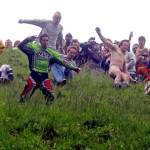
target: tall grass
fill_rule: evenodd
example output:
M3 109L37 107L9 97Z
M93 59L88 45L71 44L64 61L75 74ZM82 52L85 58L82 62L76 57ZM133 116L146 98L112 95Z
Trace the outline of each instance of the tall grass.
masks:
M13 69L15 77L14 81L0 88L0 149L12 150L13 149L57 149L62 149L66 150L73 149L80 150L85 149L90 150L104 149L108 150L109 149L113 150L120 149L149 149L150 145L150 121L149 117L150 113L150 105L149 96L145 95L143 90L144 86L143 84L137 85L131 85L131 88L117 90L112 86L113 82L109 77L102 74L101 73L97 74L86 72L83 68L79 75L76 74L73 83L69 81L67 83L64 87L59 88L53 85L55 96L55 100L53 104L49 106L45 105L44 97L39 89L37 90L31 98L26 102L22 104L15 103L19 98L24 86L29 73L27 57L23 53L18 50L6 49L4 53L0 55L0 65L5 64L11 65ZM51 73L49 78L53 80Z

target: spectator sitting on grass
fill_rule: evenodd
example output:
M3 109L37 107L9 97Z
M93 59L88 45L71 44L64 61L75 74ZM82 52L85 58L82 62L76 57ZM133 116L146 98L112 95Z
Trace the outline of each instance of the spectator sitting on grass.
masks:
M76 47L70 46L72 47L69 47L67 55L65 55L59 54L60 58L66 63L69 65L77 66L76 65L76 64L73 60L73 59L76 55L77 52ZM64 70L64 74L66 79L71 79L71 82L73 80L74 72L74 71L68 68L63 68Z

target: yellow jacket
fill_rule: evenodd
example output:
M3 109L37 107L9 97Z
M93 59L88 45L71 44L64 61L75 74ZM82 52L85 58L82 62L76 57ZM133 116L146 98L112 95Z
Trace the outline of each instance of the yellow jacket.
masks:
M0 54L4 53L3 52L5 47L1 40L0 41Z

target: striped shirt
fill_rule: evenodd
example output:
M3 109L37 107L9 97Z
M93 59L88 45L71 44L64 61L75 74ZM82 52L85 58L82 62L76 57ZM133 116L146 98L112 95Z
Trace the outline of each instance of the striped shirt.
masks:
M56 50L56 44L57 38L60 46L60 48L62 48L63 36L62 32L63 28L62 25L58 24L59 25L54 24L52 20L43 20L35 19L33 20L21 20L20 23L25 23L35 25L42 28L42 29L36 41L37 44L39 44L39 38L41 34L47 34L49 36L49 40L48 47L54 50Z

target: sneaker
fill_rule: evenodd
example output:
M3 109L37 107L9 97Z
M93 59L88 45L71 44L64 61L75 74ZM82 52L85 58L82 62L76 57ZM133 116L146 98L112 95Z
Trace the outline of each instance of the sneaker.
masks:
M50 99L48 99L46 100L46 104L47 106L53 103L54 99L54 97Z
M139 82L143 82L144 80L144 76L140 75L137 80Z
M66 79L64 79L62 80L55 85L62 87L66 84Z
M120 83L116 83L115 86L116 89L120 89L121 87Z
M45 94L46 105L52 104L54 100L54 93L51 93L51 97L47 97Z
M130 85L128 83L124 82L122 82L122 87L125 88L130 87Z
M22 99L24 98L19 98L21 99L17 100L17 103L23 103L26 102Z

